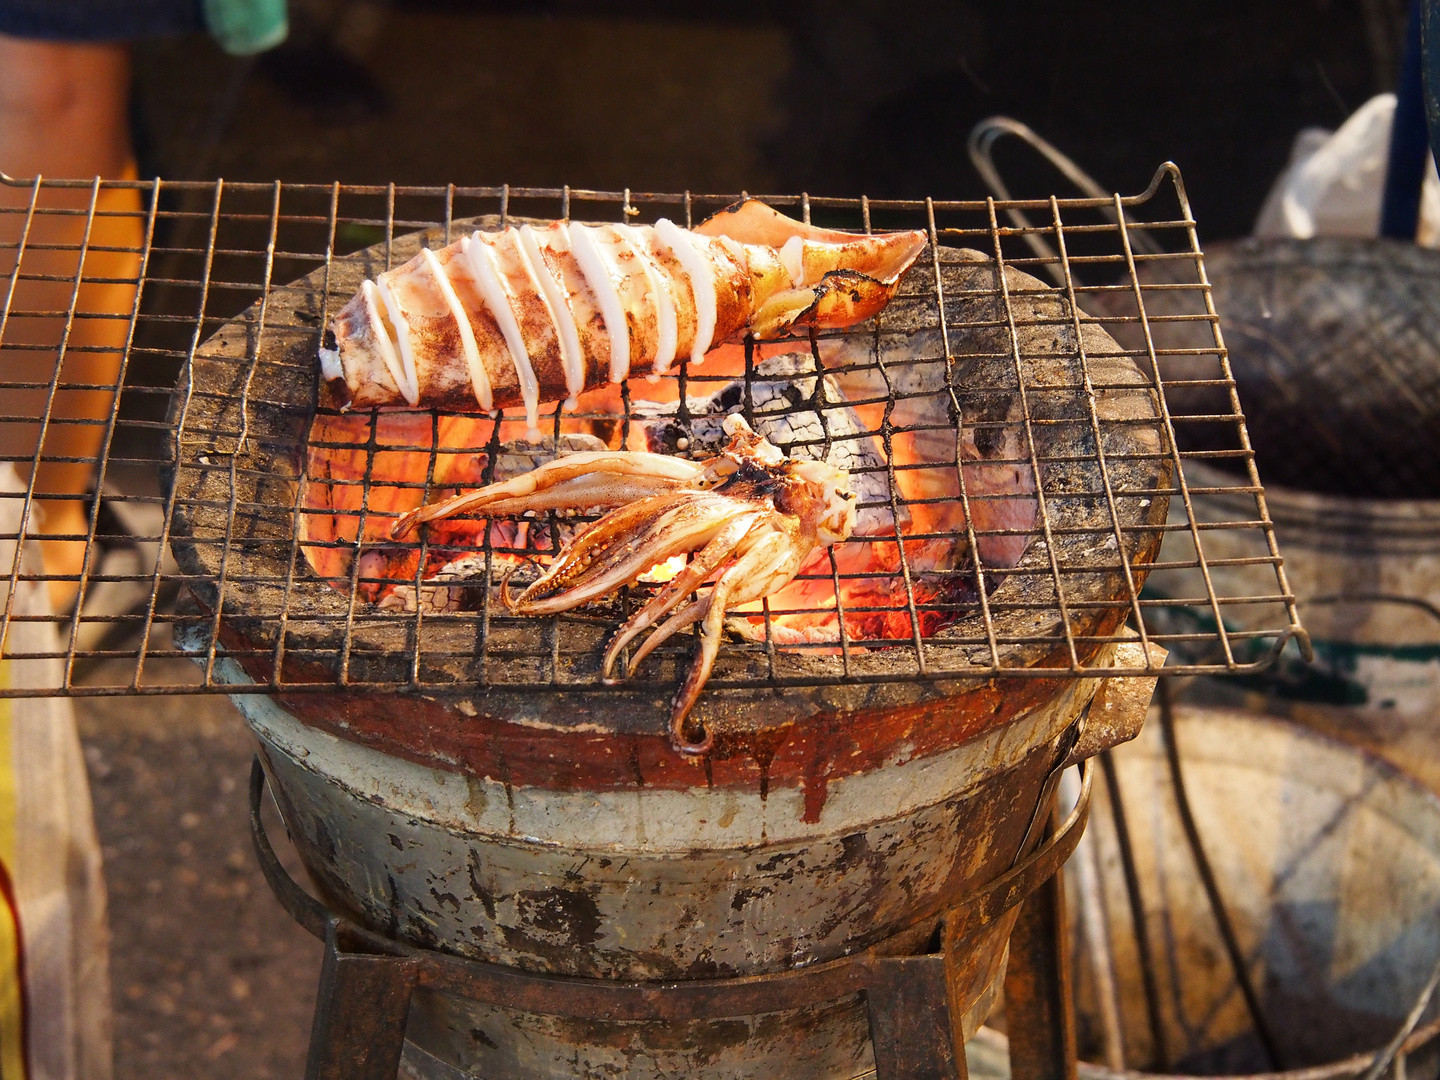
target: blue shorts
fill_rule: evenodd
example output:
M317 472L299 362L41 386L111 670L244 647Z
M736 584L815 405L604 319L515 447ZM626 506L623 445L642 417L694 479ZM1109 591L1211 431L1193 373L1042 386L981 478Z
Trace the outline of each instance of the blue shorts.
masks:
M200 0L0 0L0 34L23 38L73 42L115 42L162 36L181 35L205 30Z

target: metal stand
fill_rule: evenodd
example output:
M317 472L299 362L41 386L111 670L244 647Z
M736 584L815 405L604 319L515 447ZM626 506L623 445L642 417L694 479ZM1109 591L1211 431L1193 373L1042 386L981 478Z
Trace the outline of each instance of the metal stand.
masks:
M867 1004L878 1080L967 1080L961 1020L984 992L966 963L983 935L1005 932L1001 920L1015 918L1005 989L1013 1080L1075 1080L1075 1043L1068 975L1060 868L1073 852L1087 821L1093 762L1083 762L1081 797L1067 819L1032 852L1011 869L942 914L939 951L916 955L881 944L853 956L781 973L720 979L627 983L544 975L413 947L379 935L335 914L301 888L280 865L261 821L260 810L266 779L258 757L251 770L250 801L252 834L262 869L278 900L297 921L326 945L306 1073L307 1080L394 1080L401 1060L411 993L421 987L518 1010L571 1017L616 1020L675 1020L746 1015L797 1008L862 992ZM1053 786L1047 783L1039 813L1047 811Z

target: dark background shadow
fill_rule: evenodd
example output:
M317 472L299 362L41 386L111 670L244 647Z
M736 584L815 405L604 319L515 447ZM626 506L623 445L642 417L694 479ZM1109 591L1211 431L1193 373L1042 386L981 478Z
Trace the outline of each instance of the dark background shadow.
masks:
M1182 165L1205 239L1245 234L1300 127L1333 127L1372 94L1393 87L1404 0L1290 0L1268 3L1009 2L1001 4L880 2L690 5L583 0L501 4L432 0L294 0L291 41L259 60L232 60L201 39L148 43L138 51L138 112L146 170L172 178L557 185L664 190L780 192L887 197L976 197L986 193L965 154L965 138L975 121L997 112L1016 116L1052 140L1109 187L1138 192L1166 158ZM1014 146L1000 149L1001 166L1016 193L1048 194L1061 183Z

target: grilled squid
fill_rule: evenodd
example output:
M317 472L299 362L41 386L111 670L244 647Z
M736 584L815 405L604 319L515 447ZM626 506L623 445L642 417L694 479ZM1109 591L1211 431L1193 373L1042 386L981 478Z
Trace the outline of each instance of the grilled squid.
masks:
M572 536L539 578L515 596L505 584L501 599L513 613L541 615L567 611L632 584L655 567L679 556L691 559L621 626L604 654L602 675L612 682L623 649L638 637L649 632L628 659L626 676L656 647L691 624L700 623L699 652L672 702L669 725L673 741L683 753L704 753L713 743L713 733L685 722L714 665L727 611L770 595L790 582L813 551L848 539L856 523L856 500L847 471L818 460L790 460L736 414L723 421L730 441L718 455L700 462L640 451L583 452L567 455L526 474L414 510L396 520L390 535L398 540L419 524L468 512L504 517L555 509L611 508L602 518Z
M808 326L837 329L863 321L882 309L927 241L923 231L862 235L819 229L788 218L756 200L744 200L689 231L663 218L652 226L555 222L472 233L438 251L426 249L405 264L367 281L333 321L319 354L321 373L338 398L353 408L398 405L489 410L522 406L533 430L541 403L575 400L584 391L634 375L661 376L683 357L698 365L711 348L745 335L768 340Z

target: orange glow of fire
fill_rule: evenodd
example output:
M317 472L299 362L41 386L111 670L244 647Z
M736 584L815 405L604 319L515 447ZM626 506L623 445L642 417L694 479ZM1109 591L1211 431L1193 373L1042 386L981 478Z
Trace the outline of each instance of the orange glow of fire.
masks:
M356 549L369 550L365 573L413 583L419 554L413 546L389 548L388 530L396 516L422 504L483 484L484 448L491 444L498 422L501 443L525 439L524 419L447 416L401 411L317 416L312 427L299 529L301 547L316 573L347 590ZM924 579L926 572L954 567L962 554L964 521L953 461L910 469L922 460L914 439L903 430L891 437L898 494L910 506L904 553L913 584L907 595L897 541L860 537L814 554L794 582L767 598L777 643L838 641L840 610L844 609L849 639L909 638L914 632L908 599L924 604L936 587ZM502 522L452 521L429 526L430 547L437 548L421 576L427 576L464 551L481 546L485 528L500 529ZM734 377L744 372L744 352L740 346L724 346L709 353L702 373ZM606 386L581 397L577 412L622 414L620 387ZM676 400L679 381L666 377L658 383L632 383L631 397L661 402ZM562 415L561 431L589 431L619 450L621 424L599 425ZM973 502L977 529L1007 526L1005 502ZM672 579L687 562L679 555L651 569L641 580L658 583ZM878 431L885 417L883 404L853 406L865 426ZM763 609L759 601L735 613L763 636ZM524 546L523 524L505 523L507 545ZM795 342L758 346L756 358L795 350ZM626 448L643 449L643 431L632 423ZM972 475L967 464L967 488L989 482L982 470ZM942 618L922 615L921 633L930 633ZM382 590L372 586L365 594L371 600ZM554 422L541 418L542 431Z
M658 564L640 576L639 581L650 583L662 583L672 579L683 570L687 562L685 555L676 555Z

